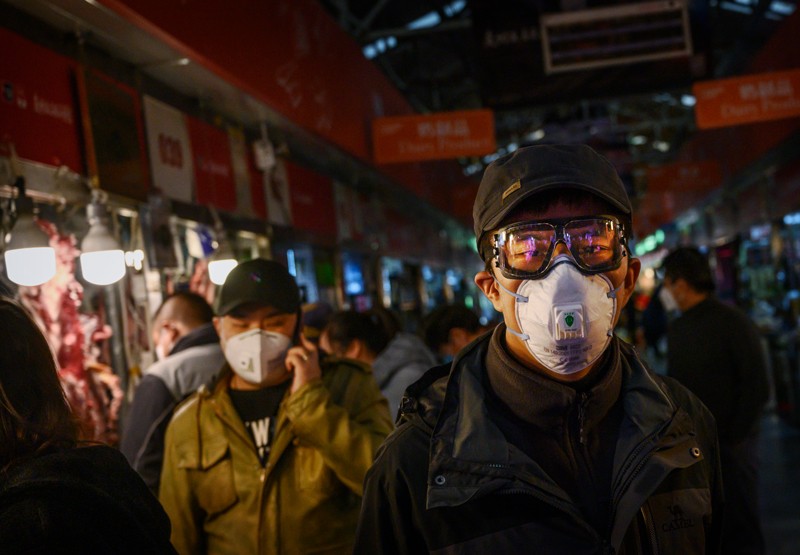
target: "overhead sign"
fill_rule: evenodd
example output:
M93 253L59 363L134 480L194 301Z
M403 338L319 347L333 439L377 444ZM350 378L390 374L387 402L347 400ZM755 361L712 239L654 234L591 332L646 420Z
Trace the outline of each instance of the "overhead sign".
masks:
M373 151L375 160L378 164L454 158L468 156L478 156L493 153L496 149L494 118L492 110L473 110L449 112L421 115L385 117L373 120Z
M546 72L551 73L629 64L668 58L687 57L692 54L691 32L686 2L671 0L656 0L648 2L639 2L607 7L542 15L541 20L541 33Z
M696 83L693 87L693 93L696 99L695 114L697 125L700 129L706 129L781 119L800 116L800 69L759 74Z
M708 192L720 186L722 182L722 172L719 162L712 160L693 162L677 162L657 167L648 167L646 171L647 179L647 192L674 192L672 193L691 191Z

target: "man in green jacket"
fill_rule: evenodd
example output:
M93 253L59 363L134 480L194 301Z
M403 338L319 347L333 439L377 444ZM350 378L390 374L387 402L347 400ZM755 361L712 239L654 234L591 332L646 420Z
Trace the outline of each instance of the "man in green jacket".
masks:
M256 259L235 267L219 292L215 322L227 363L216 384L199 390L177 410L166 434L164 462L159 497L172 522L172 542L180 553L248 554L351 553L364 477L379 445L393 427L386 400L382 397L368 367L352 361L331 359L320 361L318 349L300 335L300 296L294 278L278 262Z

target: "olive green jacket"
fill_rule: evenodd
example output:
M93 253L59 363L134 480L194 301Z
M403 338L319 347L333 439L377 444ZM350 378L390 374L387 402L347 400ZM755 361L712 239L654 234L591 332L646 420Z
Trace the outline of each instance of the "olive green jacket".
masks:
M231 374L227 367L212 390L202 388L178 408L166 432L165 453L159 497L172 522L172 542L180 554L326 554L351 553L361 501L363 480L378 447L393 428L386 401L382 396L368 367L354 361L333 359L323 363L323 376L284 398L280 406L267 464L262 468L253 442L232 404L228 391Z

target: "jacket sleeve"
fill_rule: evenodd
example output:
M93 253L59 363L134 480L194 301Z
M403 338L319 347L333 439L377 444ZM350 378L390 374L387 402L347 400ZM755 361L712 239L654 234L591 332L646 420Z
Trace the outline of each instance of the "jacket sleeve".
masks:
M172 528L171 535L171 542L179 554L193 554L205 552L202 530L202 514L194 496L188 470L179 467L179 459L176 440L179 435L176 431L174 421L168 427L166 431L164 460L160 482L159 495L159 500L170 519Z
M355 371L349 375L343 406L335 403L327 386L322 380L315 380L303 386L286 400L285 408L294 432L299 439L318 450L328 466L346 486L358 495L363 494L363 480L378 448L393 428L386 400L381 394L371 374Z

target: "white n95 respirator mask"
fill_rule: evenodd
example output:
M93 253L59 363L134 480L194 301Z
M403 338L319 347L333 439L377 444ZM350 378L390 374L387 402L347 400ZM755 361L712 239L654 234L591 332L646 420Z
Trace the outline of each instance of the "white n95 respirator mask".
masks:
M233 371L240 377L249 383L258 384L265 383L269 377L280 375L286 372L285 363L286 354L292 343L291 339L284 334L257 329L253 329L233 336L227 340L225 348L225 356Z
M516 293L510 291L497 282L500 287L515 298L515 313L519 332L508 327L508 331L522 339L533 356L548 370L561 375L569 375L585 369L599 358L608 345L613 334L613 323L616 312L616 294L619 288L615 289L609 279L601 274L587 275L581 274L568 255L560 255L553 259L550 272L543 278L523 281Z

